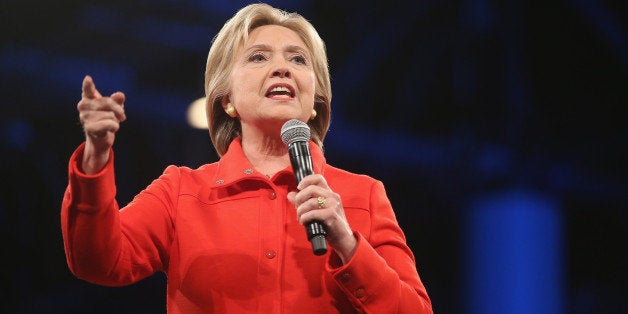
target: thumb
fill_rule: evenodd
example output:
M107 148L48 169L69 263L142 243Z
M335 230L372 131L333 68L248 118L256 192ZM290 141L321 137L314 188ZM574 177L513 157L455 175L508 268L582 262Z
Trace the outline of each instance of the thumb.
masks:
M88 75L86 75L83 81L82 86L82 97L85 98L94 99L101 98L102 96L98 91L96 88L92 78Z
M114 100L118 104L123 106L126 98L125 94L121 92L116 92L112 94L111 94L110 98Z
M293 203L291 204L295 205L295 200L296 192L292 191L287 194L287 197L290 203Z
M120 92L116 92L112 94L111 93L110 99L111 99L117 104L121 107L115 110L114 109L114 113L120 122L124 121L126 120L126 116L124 112L124 105L125 99L126 97L124 93Z

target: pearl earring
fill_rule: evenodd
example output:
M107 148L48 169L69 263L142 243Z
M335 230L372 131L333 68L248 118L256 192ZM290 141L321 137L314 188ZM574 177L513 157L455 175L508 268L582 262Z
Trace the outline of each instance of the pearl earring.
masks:
M317 111L314 109L312 109L310 120L314 120L315 119L317 115Z
M235 107L231 104L228 104L226 109L225 110L225 111L230 117L235 118L237 116L237 112Z

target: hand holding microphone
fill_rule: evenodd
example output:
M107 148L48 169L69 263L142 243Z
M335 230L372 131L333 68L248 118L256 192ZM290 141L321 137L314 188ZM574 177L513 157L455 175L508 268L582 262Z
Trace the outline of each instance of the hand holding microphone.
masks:
M331 190L322 174L313 174L312 160L309 148L310 130L307 124L301 121L294 119L284 123L281 132L282 141L287 145L292 165L297 182L298 192L289 192L288 199L297 207L297 218L305 226L308 238L312 244L312 248L315 255L321 255L327 252L326 239L345 263L350 259L354 252L357 242L346 219L339 195Z

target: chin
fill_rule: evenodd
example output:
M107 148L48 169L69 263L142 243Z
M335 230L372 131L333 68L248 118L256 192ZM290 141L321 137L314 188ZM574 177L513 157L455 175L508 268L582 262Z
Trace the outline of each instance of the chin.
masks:
M299 113L291 112L287 112L283 111L285 112L278 112L270 117L269 118L268 116L269 120L280 120L285 122L286 121L293 119L297 119L306 122L308 121L302 117L300 111Z

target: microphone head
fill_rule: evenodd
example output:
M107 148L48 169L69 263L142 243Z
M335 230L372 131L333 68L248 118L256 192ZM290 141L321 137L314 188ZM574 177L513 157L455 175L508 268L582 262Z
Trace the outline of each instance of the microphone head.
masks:
M299 120L295 119L291 119L284 124L281 129L281 137L283 142L287 145L297 142L309 142L311 135L309 126L305 123Z

